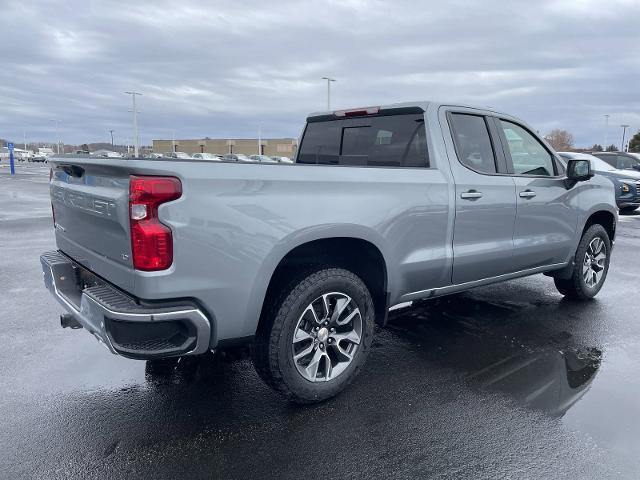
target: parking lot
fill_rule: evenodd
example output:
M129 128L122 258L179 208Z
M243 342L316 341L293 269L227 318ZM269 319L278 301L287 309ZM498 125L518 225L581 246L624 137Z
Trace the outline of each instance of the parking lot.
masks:
M640 214L621 216L608 279L596 300L580 304L562 299L550 278L540 275L414 305L393 311L387 329L377 331L374 347L362 375L343 394L318 406L302 407L290 405L261 382L243 352L183 361L171 375L158 376L146 371L145 363L112 356L83 330L63 330L58 323L62 309L43 287L38 254L55 248L48 191L48 166L19 163L15 178L4 163L0 167L0 311L2 315L0 362L0 406L3 416L0 432L0 478L353 478L638 478L640 474L640 381L640 331L636 303L640 269Z

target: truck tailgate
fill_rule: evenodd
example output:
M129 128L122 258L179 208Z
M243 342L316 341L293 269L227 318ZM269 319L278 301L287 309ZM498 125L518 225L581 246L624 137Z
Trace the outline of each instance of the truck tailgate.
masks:
M129 217L129 175L125 168L111 168L107 165L92 162L86 158L75 162L73 158L65 159L61 158L52 163L52 178L50 186L51 198L55 221L56 239L59 249L87 268L126 290L132 290L134 281L131 252Z

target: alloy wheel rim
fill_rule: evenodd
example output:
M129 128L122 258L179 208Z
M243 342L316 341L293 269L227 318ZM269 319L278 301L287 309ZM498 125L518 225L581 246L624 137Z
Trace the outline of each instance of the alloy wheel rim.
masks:
M606 257L607 259L605 243L603 239L599 237L595 237L588 245L583 262L582 272L585 283L589 288L594 288L599 285L604 275Z
M329 292L318 297L305 308L296 325L292 341L293 345L293 358L297 371L307 380L313 382L324 382L334 379L344 372L354 359L360 345L362 334L362 318L360 310L355 301L347 294L340 292Z

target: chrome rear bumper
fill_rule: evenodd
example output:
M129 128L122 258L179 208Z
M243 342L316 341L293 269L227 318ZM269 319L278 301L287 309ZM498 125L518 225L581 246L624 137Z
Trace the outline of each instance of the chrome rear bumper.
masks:
M201 354L209 350L211 335L211 324L205 313L192 304L181 302L145 305L95 275L59 251L51 251L41 255L40 260L42 265L45 286L65 309L87 330L113 353L131 358L144 359Z

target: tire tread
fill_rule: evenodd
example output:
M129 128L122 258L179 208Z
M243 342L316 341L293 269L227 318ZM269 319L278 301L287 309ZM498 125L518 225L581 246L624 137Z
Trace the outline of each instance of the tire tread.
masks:
M269 305L256 336L253 351L253 363L258 374L266 384L292 402L303 404L316 403L318 399L299 395L292 391L285 381L278 357L279 353L278 342L285 326L285 319L292 313L297 299L306 292L313 288L318 283L329 278L333 279L341 277L351 282L367 296L371 302L369 291L362 280L352 272L341 268L316 267L312 270L299 275L286 286ZM356 377L362 365L361 361L349 375L351 380ZM368 346L363 342L360 346L365 354ZM373 307L372 303L366 307L372 311Z

